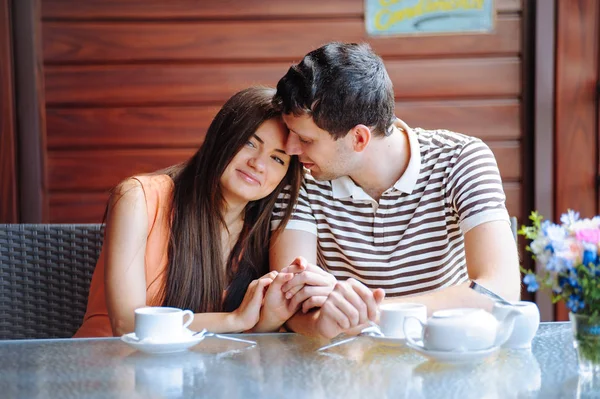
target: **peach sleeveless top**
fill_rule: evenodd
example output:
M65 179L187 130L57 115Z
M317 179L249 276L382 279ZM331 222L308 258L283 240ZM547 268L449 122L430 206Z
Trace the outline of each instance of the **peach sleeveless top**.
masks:
M149 222L147 243L145 253L145 266L147 306L160 306L158 295L166 282L166 269L168 257L168 252L170 213L170 202L174 184L172 179L166 175L148 175L133 177L140 182L145 194ZM102 337L113 336L107 309L104 281L105 268L104 259L104 247L103 245L91 282L87 308L83 323L74 336L74 338L92 337Z

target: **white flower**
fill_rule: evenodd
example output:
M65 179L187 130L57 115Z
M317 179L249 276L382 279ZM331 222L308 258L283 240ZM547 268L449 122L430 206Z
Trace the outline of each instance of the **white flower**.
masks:
M549 239L554 242L559 241L563 241L567 236L567 232L563 227L556 225L551 225L546 228L546 234Z
M570 209L569 209L567 213L563 214L560 219L561 223L567 227L568 228L570 228L572 224L579 220L580 214Z
M546 251L546 248L550 241L551 240L547 237L543 236L539 236L529 244L532 252L537 256L539 257L542 253Z
M542 265L546 265L552 256L551 252L549 251L544 251L544 252L537 254L536 255L536 261L540 263Z
M589 229L594 230L592 229L596 229L599 227L600 219L599 217L595 217L592 219L585 219L579 220L575 222L570 226L569 230L573 233L575 233L581 230Z

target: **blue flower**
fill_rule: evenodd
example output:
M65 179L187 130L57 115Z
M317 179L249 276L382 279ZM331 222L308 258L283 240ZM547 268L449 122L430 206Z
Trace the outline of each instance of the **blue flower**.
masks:
M561 256L554 255L549 258L545 266L546 269L551 272L562 273L573 269L573 261L570 259L561 257Z
M577 301L570 299L567 302L567 306L570 310L571 312L576 313L577 311L578 305Z
M561 272L563 268L563 263L562 265L561 259L555 256L550 257L550 258L545 266L546 269L551 272Z
M565 271L566 270L573 272L575 269L574 261L571 259L567 259L563 258L563 263L565 267Z
M540 287L535 275L531 273L528 273L523 279L523 284L524 282L527 286L527 291L530 292L536 292L539 288Z
M552 222L548 220L544 220L540 225L540 229L542 233L546 236L549 234L547 234L547 230L552 224Z
M598 253L594 250L585 249L583 252L583 257L582 261L583 265L588 266L591 264L596 264L598 257Z
M558 282L559 286L561 289L567 284L568 280L567 278L563 276L559 276L558 278Z
M567 307L574 313L576 313L584 308L585 308L585 303L582 299L582 298L575 294L572 294L567 302Z
M571 275L568 280L569 285L575 289L581 288L580 287L577 276L575 276Z

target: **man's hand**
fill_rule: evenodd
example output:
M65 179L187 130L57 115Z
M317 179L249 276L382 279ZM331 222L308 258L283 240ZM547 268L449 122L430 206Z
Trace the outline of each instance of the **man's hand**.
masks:
M330 339L342 333L357 327L370 321L376 322L378 306L385 296L385 292L379 288L372 291L367 287L356 280L351 278L343 282L337 282L334 289L329 295L319 311L319 315L316 322L316 330L318 334L326 338Z
M333 290L337 281L335 277L318 266L309 263L302 257L297 257L290 265L281 270L282 273L293 273L294 277L283 285L282 290L289 302L289 310L298 310L301 306L303 314L307 312L311 309L317 307L321 307L326 300L328 296Z

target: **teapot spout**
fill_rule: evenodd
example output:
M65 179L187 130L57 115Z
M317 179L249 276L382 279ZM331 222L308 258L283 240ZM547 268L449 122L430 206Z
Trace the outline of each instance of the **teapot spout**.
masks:
M498 321L498 327L494 346L500 346L504 344L510 337L513 331L515 323L516 318L524 313L518 308L507 305L505 306L495 307L493 314Z

